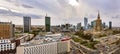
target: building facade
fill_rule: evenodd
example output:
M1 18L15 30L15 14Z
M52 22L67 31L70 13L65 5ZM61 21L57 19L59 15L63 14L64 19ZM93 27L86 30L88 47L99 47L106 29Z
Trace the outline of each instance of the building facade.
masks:
M24 15L23 20L24 21L23 24L24 24L23 31L25 33L30 32L31 28L31 17L25 16Z
M77 25L77 29L80 30L81 30L81 23L78 23Z
M96 20L95 20L91 22L91 28L94 29L96 24Z
M84 29L87 30L88 22L88 18L85 17L84 20Z
M67 54L67 52L70 52L70 40L67 40L67 41L53 42L49 43L35 44L22 45L17 47L17 54Z
M112 23L113 22L109 21L109 29L112 29Z
M60 54L68 54L66 53L70 52L70 40L66 40L68 41L62 41L57 43L57 53Z
M28 40L33 38L34 34L25 33L21 34L19 34L15 35L20 37L15 40L19 40L21 44L22 43L23 43L27 41Z
M103 22L103 28L107 27L106 26L105 22Z
M87 29L91 29L91 25L89 24L88 23Z
M98 11L98 16L96 21L95 30L96 31L101 31L102 29L102 20L100 19L100 15Z
M0 42L0 54L11 54L9 53L15 54L16 47L16 43L14 42L12 42L8 39L1 39Z
M28 45L24 46L21 46L17 47L17 54L57 54L57 43L55 42L51 43L45 44L31 45L26 46Z
M13 26L12 22L0 22L0 38L7 39L15 37L14 36L14 24Z
M51 18L46 15L45 18L45 28L46 32L50 32L51 28L50 30L51 26L51 19L50 21Z

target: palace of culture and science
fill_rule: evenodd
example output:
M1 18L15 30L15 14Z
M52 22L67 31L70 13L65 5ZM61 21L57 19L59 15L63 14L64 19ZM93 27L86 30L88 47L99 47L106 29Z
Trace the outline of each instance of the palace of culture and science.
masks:
M100 15L98 11L98 13L97 20L95 20L96 24L95 22L94 30L97 31L102 31L102 20L100 19Z

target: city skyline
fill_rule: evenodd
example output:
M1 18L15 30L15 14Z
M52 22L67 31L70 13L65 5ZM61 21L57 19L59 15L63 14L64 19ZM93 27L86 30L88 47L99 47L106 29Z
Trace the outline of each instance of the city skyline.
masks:
M84 18L85 17L87 17L90 24L91 21L96 19L97 17L97 11L99 10L101 15L101 19L107 24L105 25L109 25L109 21L112 21L113 26L117 26L119 27L120 25L118 25L120 22L119 23L120 15L119 16L120 9L119 11L120 7L119 0L115 0L113 3L113 0L105 0L107 1L101 0L90 0L92 1L84 0L85 1L81 0L62 0L64 1L58 0L51 0L53 1L47 0L40 0L42 1L34 0L35 1L29 0L1 0L0 5L0 21L11 21L14 23L12 24L22 25L22 17L25 16L30 16L32 21L31 20L32 25L44 25L45 23L44 24L45 14L47 13L49 17L50 15L52 22L51 20L51 25L54 25L63 24L67 22L69 22L71 24L76 24L80 22L81 22L83 26ZM29 13L28 11L29 9ZM18 22L19 20L19 24ZM5 4L7 5L4 5Z
M119 54L120 52L120 13L120 0L1 0L0 3L0 49L0 54Z

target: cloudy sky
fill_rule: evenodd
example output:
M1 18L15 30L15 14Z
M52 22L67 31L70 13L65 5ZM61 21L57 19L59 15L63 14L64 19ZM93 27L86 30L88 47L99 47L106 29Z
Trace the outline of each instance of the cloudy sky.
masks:
M15 24L22 25L23 23L23 16L30 16L32 19L32 25L44 25L44 18L47 12L48 17L49 16L50 16L52 21L51 24L54 25L66 23L76 24L80 22L83 24L84 17L87 17L89 19L89 23L90 22L96 19L97 17L97 13L99 9L101 17L101 18L104 23L105 21L107 25L109 21L112 21L113 22L113 26L120 26L120 0L0 0L0 21L5 22L3 21L7 22L5 21L11 21Z

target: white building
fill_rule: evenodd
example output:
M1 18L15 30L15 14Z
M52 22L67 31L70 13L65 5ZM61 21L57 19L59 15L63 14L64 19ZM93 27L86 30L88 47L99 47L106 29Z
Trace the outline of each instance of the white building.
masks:
M62 34L53 34L53 35L39 36L37 36L32 40L28 43L25 43L17 47L17 54L65 54L69 52L70 52L70 39L66 37L61 35Z
M5 50L6 51L14 50L16 47L16 43L14 41L13 43L8 39L1 39L0 42L0 54L2 50L2 54Z
M53 43L42 44L32 45L26 45L17 47L17 54L57 54L57 42L53 42Z
M32 44L22 45L17 47L17 54L64 54L68 52L70 52L70 42L68 39L68 41L54 42L48 43L38 44L32 45L34 44L30 45Z
M60 54L68 54L66 53L70 52L70 40L66 40L68 41L62 41L57 43L57 53Z

